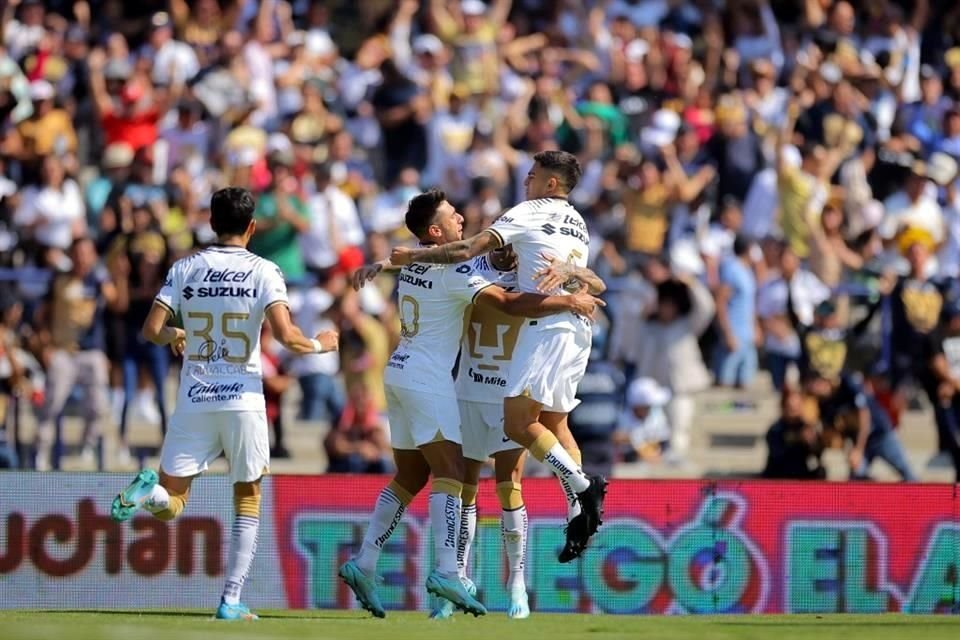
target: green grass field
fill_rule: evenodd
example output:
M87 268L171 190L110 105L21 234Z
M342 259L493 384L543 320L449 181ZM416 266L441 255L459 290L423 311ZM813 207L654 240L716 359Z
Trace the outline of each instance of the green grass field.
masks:
M391 612L385 620L374 620L357 611L260 611L261 621L245 623L226 623L213 620L209 611L156 611L139 612L125 611L96 612L0 611L0 636L6 640L122 640L166 638L181 640L225 640L234 638L320 640L487 640L491 639L556 640L588 638L596 640L789 640L793 639L896 640L913 637L925 640L956 639L960 633L960 617L881 615L832 615L656 617L535 614L526 621L511 621L501 613L478 619L462 616L446 621L430 621L423 612Z

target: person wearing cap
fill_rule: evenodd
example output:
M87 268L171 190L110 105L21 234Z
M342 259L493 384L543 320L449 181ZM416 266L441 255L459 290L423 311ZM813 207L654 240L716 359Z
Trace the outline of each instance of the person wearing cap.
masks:
M943 308L943 318L937 330L929 334L921 346L922 357L926 364L926 368L920 380L934 409L936 423L938 430L939 450L949 453L955 469L956 477L960 481L960 298L955 294L946 301Z
M888 242L896 239L899 233L908 228L924 231L929 234L934 245L940 245L944 238L944 223L942 210L937 200L928 163L919 160L915 160L901 189L889 196L883 203L885 212L884 218L879 228L881 237Z
M804 392L817 400L820 418L827 443L838 439L842 442L850 441L852 446L846 451L851 480L869 480L869 468L873 460L880 459L888 463L904 481L912 482L918 479L907 459L906 452L895 431L891 419L872 394L867 391L860 382L848 374L832 379L815 370L809 370L803 379Z
M19 123L16 128L21 144L21 159L30 162L54 152L62 157L75 153L77 148L77 137L71 116L64 110L55 105L55 89L47 80L36 80L30 84L30 97L34 105L33 115Z
M483 0L462 0L459 4L459 11L450 12L443 0L430 0L429 8L431 18L437 27L439 37L452 46L451 72L455 82L467 84L473 94L492 94L499 86L499 61L497 53L497 34L506 22L512 4L512 0L493 0L489 8Z
M671 431L665 408L671 397L670 391L650 378L637 378L628 386L626 394L626 406L619 420L613 438L615 443L627 449L627 461L638 460L642 462L657 462L665 447L670 442Z
M823 444L822 434L819 429L815 401L811 412L808 398L800 388L791 385L783 388L780 404L781 414L780 418L770 426L765 437L768 450L767 462L761 475L765 478L798 480L803 479L825 479L826 472L821 463Z
M90 88L103 131L106 144L117 142L126 142L136 151L155 142L158 136L158 123L162 114L166 114L168 98L156 100L141 79L128 80L121 91L119 105L115 105L113 97L108 92L104 73L106 58L102 50L93 50L88 58L88 65L90 72Z
M943 95L943 84L940 72L930 65L923 65L920 69L920 84L921 96L919 101L903 106L899 115L905 126L905 130L922 143L925 155L936 149L942 137L942 125L944 116L954 103L950 99Z
M927 365L918 355L917 345L921 344L936 328L940 319L944 298L940 286L930 278L930 264L934 243L929 233L920 228L909 228L900 233L896 243L909 265L908 273L900 277L886 298L889 329L885 346L889 370L890 385L900 402L904 402L904 388L910 381L918 379Z

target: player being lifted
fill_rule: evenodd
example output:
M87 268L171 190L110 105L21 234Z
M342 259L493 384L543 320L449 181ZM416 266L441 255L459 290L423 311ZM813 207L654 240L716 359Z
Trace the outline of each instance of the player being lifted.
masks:
M574 313L564 313L543 319L527 321L521 329L508 374L504 407L505 433L552 469L565 491L569 507L565 546L558 557L561 562L568 562L582 554L590 538L601 524L603 500L606 492L606 479L600 476L588 477L576 459L564 448L563 443L572 441L567 421L568 414L579 403L575 398L577 386L584 375L590 352L592 334L589 319ZM490 228L470 238L436 247L411 249L400 247L393 249L390 260L393 265L420 264L458 264L511 243L518 255L518 287L525 292L537 292L536 274L545 269L551 270L550 283L557 284L553 292L560 295L568 293L561 286L568 278L582 276L587 263L589 236L583 219L567 199L582 175L579 163L572 154L559 151L545 151L534 155L534 163L525 181L527 200L506 212Z
M143 337L157 345L170 345L175 353L184 357L176 406L163 442L159 474L145 468L113 501L111 516L117 521L129 520L140 507L163 521L174 519L185 507L192 480L223 452L227 460L234 493L235 515L226 583L216 617L222 619L257 619L240 600L240 593L254 557L259 526L261 477L269 467L269 441L262 384L260 335L264 317L270 323L273 334L284 347L297 354L321 353L337 349L338 335L333 330L308 339L291 320L283 274L276 265L245 250L255 230L253 196L244 188L225 188L213 194L211 202L211 225L218 237L218 244L176 262L171 268L143 326ZM183 318L183 329L166 324L179 316Z
M362 607L381 618L386 614L377 594L375 571L380 552L401 519L406 507L433 476L429 501L429 517L434 540L436 566L426 580L427 592L451 602L457 608L480 616L487 611L458 577L457 543L460 527L464 472L458 402L452 373L462 333L464 313L468 305L491 306L515 315L535 317L574 312L590 318L599 302L588 294L546 297L529 293L510 293L490 282L469 264L442 266L410 263L400 274L398 296L401 320L401 341L388 363L385 376L391 437L397 474L380 494L357 556L340 567L339 575L351 587ZM461 239L463 218L445 198L444 193L434 190L418 195L410 201L406 215L406 226L419 240L422 246L447 244Z
M468 565L477 523L476 499L481 469L488 457L493 456L495 463L496 492L501 505L501 531L509 572L507 582L510 599L507 616L516 619L527 618L530 613L524 575L524 567L527 532L527 516L521 490L521 481L526 450L503 435L503 400L507 372L521 327L526 319L506 314L491 306L473 305L470 310L463 334L456 385L460 412L465 470L462 497L461 523L457 551L459 574L470 592L474 587L468 576ZM508 245L470 262L474 270L507 291L517 290L517 258L512 246ZM387 260L359 269L353 276L354 287L358 289L382 270L396 271ZM599 296L607 287L591 270L584 269L584 282L575 282L576 286L586 286L589 293ZM447 618L453 614L452 602L442 600L430 615L434 618ZM546 288L553 288L554 268L547 268L536 275ZM576 450L571 440L562 444Z

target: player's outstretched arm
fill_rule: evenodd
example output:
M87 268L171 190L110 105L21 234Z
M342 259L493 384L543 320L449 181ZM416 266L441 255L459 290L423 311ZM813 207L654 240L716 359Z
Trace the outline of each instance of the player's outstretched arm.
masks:
M289 308L284 303L277 303L267 307L266 316L274 336L280 344L290 351L300 355L322 353L338 350L339 340L339 335L337 331L326 331L318 333L315 338L307 338L291 319Z
M546 293L561 287L569 290L573 288L586 287L588 294L599 295L605 292L607 288L602 279L589 268L577 266L554 257L542 255L549 262L547 266L534 274L534 278L537 282L537 287L539 291Z
M485 254L501 246L501 242L497 235L486 230L470 238L429 248L412 249L404 247L395 247L391 253L390 262L395 265L402 266L412 263L455 264L467 261L477 256Z
M376 276L382 272L394 272L399 271L401 267L391 264L390 258L360 267L353 273L351 279L354 290L359 291L368 282L373 280Z
M532 318L537 318L567 312L571 312L586 317L592 318L598 307L606 305L603 301L587 293L582 293L560 296L543 296L538 294L509 292L498 286L489 286L479 292L475 300L475 304L488 305L510 315Z
M161 346L170 345L176 355L182 354L186 338L185 330L166 324L172 314L168 307L158 302L154 302L142 327L142 334L145 339L154 344Z

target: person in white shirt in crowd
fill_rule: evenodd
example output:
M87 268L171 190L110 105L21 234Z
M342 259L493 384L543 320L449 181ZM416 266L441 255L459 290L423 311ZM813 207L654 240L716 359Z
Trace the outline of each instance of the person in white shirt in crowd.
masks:
M171 16L165 12L158 12L152 17L148 41L140 53L141 58L149 59L152 71L152 79L154 83L164 85L182 84L191 79L199 72L200 66L196 53L192 47L174 38Z
M930 234L937 245L944 239L944 231L942 211L936 199L936 190L930 186L926 164L919 160L913 164L911 172L902 189L896 192L884 201L885 216L879 228L881 237L886 241L894 239L901 230L908 227L916 227L924 230Z
M618 422L617 429L613 435L614 442L627 452L626 461L657 462L671 438L671 431L665 408L671 397L670 390L650 378L638 378L629 385L626 395L626 406Z
M377 196L373 204L364 214L364 224L366 231L393 235L404 228L404 217L409 200L419 193L420 174L416 169L408 167L400 171L397 181L390 190L383 192Z
M792 300L794 310L802 324L812 325L815 306L830 297L831 292L814 274L803 268L799 259L787 243L771 239L764 243L764 257L767 264L766 279L758 285L756 310L763 339L763 346L766 357L766 366L771 375L773 386L778 391L783 389L790 366L798 364L802 352L799 338L789 319L787 307L788 300Z
M631 333L621 338L620 349L627 360L636 363L635 375L652 379L671 391L672 397L666 408L673 431L671 435L670 460L680 463L689 452L692 426L696 403L694 395L711 387L711 376L703 362L698 340L712 320L715 310L713 297L703 284L691 276L680 274L677 279L666 279L657 284L657 301L651 313L635 325Z
M53 154L43 159L39 184L25 189L19 206L14 214L14 224L32 230L34 240L43 253L44 265L62 267L70 265L65 254L75 239L86 230L85 206L82 193L77 183L66 175L61 159Z
M309 199L307 204L310 224L308 232L300 236L301 246L308 270L318 273L322 273L337 265L341 254L345 249L362 247L364 243L364 233L354 201L332 182L330 165L325 162L313 166L313 173L315 193Z

